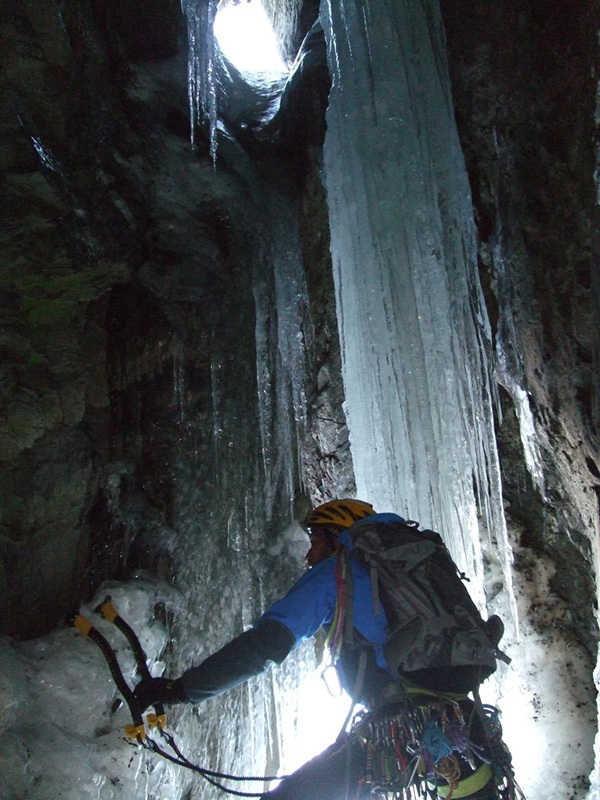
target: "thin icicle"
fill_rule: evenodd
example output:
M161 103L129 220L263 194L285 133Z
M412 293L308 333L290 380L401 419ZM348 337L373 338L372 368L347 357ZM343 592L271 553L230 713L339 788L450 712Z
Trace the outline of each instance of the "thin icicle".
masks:
M492 260L497 287L499 309L498 332L496 339L497 371L498 382L505 388L512 398L519 423L520 433L526 465L534 484L544 496L544 480L542 460L533 417L527 392L523 389L524 381L522 357L519 351L518 342L512 308L512 295L514 290L507 272L502 245L503 232L500 228L491 247Z
M285 492L293 497L295 465L292 456L299 452L299 441L305 428L306 414L305 375L305 349L311 346L311 335L308 319L307 287L301 259L296 205L291 196L275 194L267 200L264 216L266 223L263 235L263 249L254 260L254 281L256 356L259 419L265 481L267 488L267 509L271 508Z
M195 141L194 130L196 123L201 124L207 119L209 125L210 153L213 163L216 164L218 114L217 105L216 64L216 47L213 27L217 6L217 0L181 0L182 8L187 20L188 34L188 92L190 112L190 137L193 148Z

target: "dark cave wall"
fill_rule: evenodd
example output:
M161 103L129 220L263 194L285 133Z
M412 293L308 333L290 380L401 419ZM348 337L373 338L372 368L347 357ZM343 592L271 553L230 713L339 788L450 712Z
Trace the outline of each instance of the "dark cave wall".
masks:
M107 298L114 285L127 284L142 255L143 232L148 220L147 190L127 165L141 143L127 122L122 102L123 78L105 50L89 4L67 3L60 9L52 2L8 3L1 10L2 112L1 116L2 206L2 398L0 402L0 442L2 510L1 629L10 634L36 635L48 629L73 605L84 586L91 534L85 519L98 485L98 469L108 456L109 385L107 379Z
M1 13L2 113L0 122L2 214L0 291L2 302L0 430L0 533L0 631L23 639L40 635L57 625L105 579L120 579L142 571L192 586L199 576L189 574L190 552L208 546L228 554L227 532L232 523L249 526L252 543L262 542L285 524L292 500L277 482L271 489L275 497L265 508L257 402L253 265L265 258L255 230L269 214L256 204L253 160L232 142L221 142L218 170L210 162L207 130L195 131L196 148L190 149L184 20L179 2L51 2L4 3ZM301 149L290 137L262 153L262 176L275 182L282 198L303 196L302 230L317 332L310 364L308 431L300 454L288 453L292 464L300 459L317 498L352 485L338 371L339 350L331 289L324 196L317 176L322 120L304 126ZM290 566L268 562L271 581ZM323 106L323 91L309 99L314 110ZM248 501L256 511L254 521L243 520ZM308 503L300 491L296 504L300 516ZM296 86L296 106L308 97Z
M597 35L600 7L598 3L531 2L510 6L475 2L468 5L442 0L457 122L470 179L479 238L480 271L495 335L505 338L510 324L517 334L508 354L516 379L527 392L541 447L544 488L536 487L526 469L512 398L501 388L498 434L507 522L523 523L521 545L550 556L557 567L552 589L571 604L573 630L593 654L596 644L594 553L598 536L598 333L599 329L597 287L598 209L596 204L594 115L598 68Z
M0 628L8 635L38 636L53 627L104 578L120 578L137 565L171 576L173 568L165 543L176 516L183 441L196 456L211 446L209 438L190 433L182 415L192 416L200 431L212 431L210 363L224 346L234 351L230 334L215 348L223 323L212 311L244 315L252 334L250 296L235 264L227 197L241 193L238 183L225 177L215 189L206 138L199 131L197 152L190 153L186 82L186 45L179 3L28 3L5 3L2 10L2 274L2 394L0 420L2 567L0 574ZM247 331L235 346L244 368L223 361L224 382L244 384L255 394L252 339ZM182 377L185 396L177 396L177 370Z

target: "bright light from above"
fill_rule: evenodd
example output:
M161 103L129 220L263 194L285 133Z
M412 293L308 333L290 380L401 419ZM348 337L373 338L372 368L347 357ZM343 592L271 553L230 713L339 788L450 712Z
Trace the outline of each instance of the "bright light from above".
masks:
M214 32L224 56L240 71L248 73L264 72L277 73L284 73L288 71L279 54L273 29L260 0L242 0L237 4L230 4L222 8L217 12L214 24Z

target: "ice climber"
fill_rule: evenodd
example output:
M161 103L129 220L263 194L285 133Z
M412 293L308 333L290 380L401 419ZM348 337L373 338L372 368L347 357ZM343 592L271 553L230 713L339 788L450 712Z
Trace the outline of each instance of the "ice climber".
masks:
M480 703L477 686L495 670L503 628L498 616L484 622L473 604L441 539L431 531L421 531L394 513L376 513L370 504L353 498L326 502L312 510L307 521L311 545L305 558L310 569L249 629L177 679L157 678L140 682L134 691L142 710L156 703L201 703L282 662L299 642L314 635L323 625L343 685L360 709L348 732L343 731L334 744L262 797L271 800L337 800L387 796L492 799L521 797L513 780L510 755L502 741L496 710ZM379 564L377 579L369 564Z

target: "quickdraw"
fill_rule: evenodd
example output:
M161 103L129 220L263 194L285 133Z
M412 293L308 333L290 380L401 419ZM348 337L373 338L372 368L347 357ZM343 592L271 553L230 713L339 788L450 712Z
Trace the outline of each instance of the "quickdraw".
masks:
M350 733L360 742L365 752L365 772L363 784L369 786L371 798L401 798L405 800L420 800L424 798L444 798L450 800L472 797L491 783L499 800L526 800L514 779L510 753L502 740L498 709L492 706L483 706L487 724L479 724L481 735L473 736L473 728L476 723L477 708L449 698L427 698L413 699L386 709L358 714Z
M114 650L107 638L82 614L76 613L69 619L69 623L81 633L91 639L99 648L104 656L116 686L126 703L132 718L132 724L125 725L125 734L142 747L155 753L175 764L199 774L210 784L231 795L251 798L262 797L265 792L246 792L233 789L223 785L220 781L225 780L237 782L267 782L283 780L286 776L239 776L207 769L194 764L181 752L173 737L166 729L166 716L162 704L158 703L154 704L154 713L147 714L145 723L137 698L125 679ZM135 632L119 614L109 596L94 610L105 619L115 625L125 636L133 652L138 673L141 679L151 678L147 663L147 657ZM171 749L172 753L165 750L146 730L146 723L149 728L157 731Z

